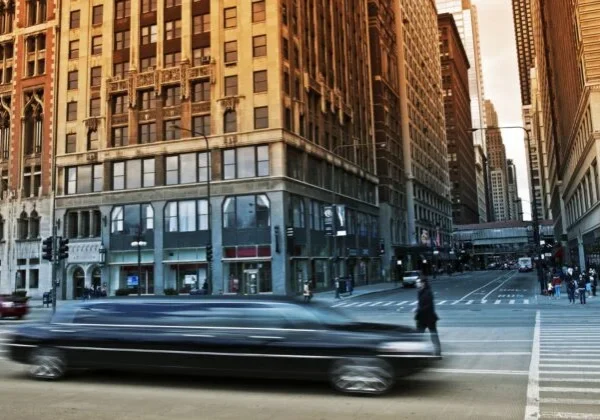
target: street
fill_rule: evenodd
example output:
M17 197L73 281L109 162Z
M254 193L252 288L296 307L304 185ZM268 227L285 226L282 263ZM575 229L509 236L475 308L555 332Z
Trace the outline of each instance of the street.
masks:
M599 355L600 298L590 298L587 305L569 305L565 295L560 301L537 296L538 288L534 273L520 274L513 271L489 271L431 279L440 318L438 325L445 359L434 369L399 382L393 392L382 397L368 398L337 395L326 383L202 378L169 375L78 373L56 383L33 381L25 376L25 367L0 359L0 399L3 418L21 420L42 417L49 420L92 419L125 419L129 420L178 419L365 419L525 419L600 419L600 363L595 361ZM326 300L328 306L335 306L360 320L407 324L412 325L417 289L396 289L384 293L372 294L340 301ZM0 326L0 337L13 327L14 322L4 320ZM39 318L49 310L37 309L32 316Z

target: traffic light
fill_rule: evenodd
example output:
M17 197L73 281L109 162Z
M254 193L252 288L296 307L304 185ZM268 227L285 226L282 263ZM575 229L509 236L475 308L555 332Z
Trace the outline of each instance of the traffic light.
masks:
M207 245L206 248L206 258L208 262L211 262L213 259L213 249L212 245Z
M69 241L68 239L63 239L61 236L59 239L58 260L67 259L69 255L69 249L68 245Z
M53 242L54 238L52 236L43 240L42 245L42 257L43 259L48 261L52 261L53 257Z

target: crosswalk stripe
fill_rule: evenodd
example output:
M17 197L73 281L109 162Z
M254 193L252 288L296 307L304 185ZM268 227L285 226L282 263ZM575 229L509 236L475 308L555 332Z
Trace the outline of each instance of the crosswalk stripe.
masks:
M365 302L363 303L358 305L358 307L362 307L371 303L372 302Z
M541 387L539 388L540 392L561 392L565 393L569 392L574 393L593 393L600 394L600 388L581 388L561 387Z
M473 300L468 300L470 301L466 302L466 305L469 305L473 303Z
M487 303L487 300L482 299L481 302L481 304L483 304Z
M396 307L397 306L401 306L406 304L410 301L404 301L397 303Z
M376 302L374 303L368 306L372 307L377 306L384 303L385 302Z
M444 300L440 302L436 305L442 305L446 303L447 301L448 300Z
M455 305L462 302L460 301L462 300L457 300L453 302L452 301L451 305Z
M510 303L511 305L515 303L515 301L516 300L512 299L509 301L509 305Z
M411 303L410 306L416 306L418 303L418 301L415 301Z
M600 400L582 399L558 398L541 398L539 403L550 404L556 404L579 405L600 405Z
M495 301L494 304L500 304L501 303L501 299L500 301L499 299Z
M545 377L541 377L539 382L563 382L584 383L600 383L600 378L569 378Z
M388 302L383 305L384 306L389 306L393 304L395 302Z
M344 303L340 303L332 306L334 308L341 307L345 305L346 305L345 301Z
M541 411L538 418L543 419L557 419L580 420L599 420L600 416L595 414L584 413L568 412L547 412Z

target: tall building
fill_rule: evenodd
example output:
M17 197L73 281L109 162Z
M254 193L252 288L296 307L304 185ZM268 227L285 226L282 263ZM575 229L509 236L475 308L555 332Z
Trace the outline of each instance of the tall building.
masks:
M506 164L507 166L508 204L509 211L508 218L510 220L523 221L522 203L520 198L518 195L518 185L517 178L516 167L512 159L508 159Z
M56 37L58 11L55 0L27 1L2 1L0 11L0 59L2 64L0 71L0 256L2 263L0 270L0 293L8 293L15 290L24 290L32 297L39 297L51 287L50 265L42 260L41 238L51 235L52 221L54 217L52 205L52 159L56 124L54 112L57 87L55 78L57 50Z
M477 10L470 0L436 0L438 13L452 13L470 64L469 75L469 91L471 99L471 115L473 128L483 128L487 127L484 103L484 88L478 25ZM478 200L479 222L492 221L491 215L488 215L488 187L485 167L487 154L486 135L484 129L473 132L473 139L474 147L482 150L475 151L476 165L475 164Z
M440 246L449 246L452 224L452 214L449 173L448 169L443 97L441 93L442 86L438 28L436 7L433 0L403 0L395 3L399 8L395 14L401 18L396 23L399 40L398 44L400 84L401 121L404 156L404 170L406 178L407 213L407 226L408 244L412 246L419 244L429 247L433 244ZM420 262L417 249L412 255L417 257L413 261Z
M508 198L507 163L505 146L503 140L501 130L493 129L486 130L491 181L493 206L495 221L503 221L510 220L510 212ZM498 127L498 116L493 104L490 100L485 100L486 114L490 127Z
M379 196L381 235L384 247L384 262L390 262L396 256L398 248L405 244L407 228L404 165L404 157L401 132L401 120L398 57L398 44L393 0L370 0L368 4L373 104L373 112L376 144L381 145L377 149L377 172L379 179Z
M549 175L557 187L551 191L551 208L565 229L571 261L581 266L600 263L600 182L598 166L600 162L600 68L596 65L600 59L597 34L600 29L600 0L584 0L577 2L559 0L539 2L541 34L544 38L552 96L549 101L542 97L542 106L550 107L555 137L547 143L545 152L549 159ZM556 197L558 191L561 197Z
M119 0L112 2L74 0L63 3L60 27L60 71L56 125L58 186L56 204L61 234L71 239L71 250L63 275L62 297L79 297L84 286L106 285L110 294L139 285L143 292L161 294L167 289L207 288L210 293L297 293L308 279L318 288L328 288L336 275L352 275L357 285L380 277L378 217L366 2L356 1L344 4L286 0L225 1ZM333 230L344 236L326 236ZM329 222L340 219L334 230ZM338 204L332 215L330 203ZM138 250L142 268L138 273ZM147 246L138 248L140 238Z
M512 0L513 17L518 57L519 73L522 105L526 106L531 104L530 71L535 65L535 47L533 35L533 24L531 12L531 4L532 0Z
M453 220L454 224L477 224L479 220L475 171L475 150L473 146L473 139L470 132L471 124L471 114L468 77L469 62L465 51L452 14L446 13L438 16L438 23L440 35L440 54L442 70L442 87L443 91L449 166L452 189L452 198Z

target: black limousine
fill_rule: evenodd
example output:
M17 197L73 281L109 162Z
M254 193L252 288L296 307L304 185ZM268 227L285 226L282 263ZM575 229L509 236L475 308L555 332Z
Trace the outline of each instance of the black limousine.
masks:
M14 361L29 365L29 374L36 379L60 379L70 369L102 369L160 371L233 376L329 380L335 389L349 393L381 394L393 387L396 378L420 371L441 358L434 351L428 335L419 334L412 328L391 325L356 322L346 315L315 302L306 304L294 299L221 297L182 299L112 299L62 304L46 322L21 325L15 329L7 342L9 357Z

